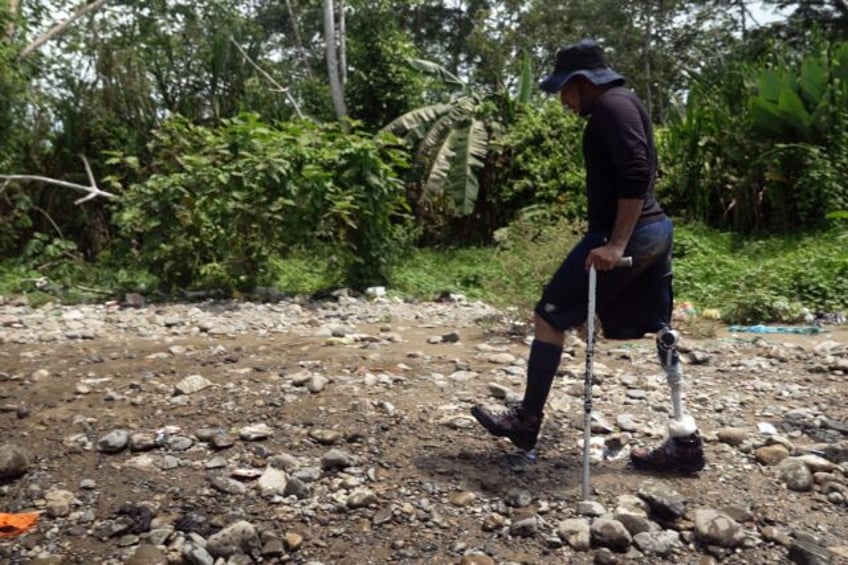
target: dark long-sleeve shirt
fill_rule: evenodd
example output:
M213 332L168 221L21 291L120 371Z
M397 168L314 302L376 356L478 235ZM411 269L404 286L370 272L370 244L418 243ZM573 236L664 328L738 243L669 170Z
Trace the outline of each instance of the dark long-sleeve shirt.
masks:
M645 199L638 224L644 224L660 220L664 214L654 195L654 187L657 170L657 157L651 123L646 111L637 96L627 88L617 86L606 91L595 102L583 136L583 150L586 172L589 231L611 232L615 221L618 199Z

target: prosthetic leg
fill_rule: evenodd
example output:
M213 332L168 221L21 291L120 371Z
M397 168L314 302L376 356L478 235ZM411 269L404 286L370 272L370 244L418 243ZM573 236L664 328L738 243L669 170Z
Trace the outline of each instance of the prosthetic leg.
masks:
M682 398L682 387L683 373L677 350L677 344L679 340L679 333L665 326L656 336L657 351L661 366L666 374L667 380L671 393L673 412L673 418L669 425L669 437L684 437L697 432L697 427L693 417L683 413Z
M684 414L682 400L682 387L683 373L677 349L679 338L678 332L666 326L657 333L656 339L657 351L660 363L666 375L671 394L673 412L668 427L668 438L665 443L653 450L635 449L631 452L631 460L635 467L664 472L679 472L696 473L704 467L705 463L701 438L694 418L690 415Z

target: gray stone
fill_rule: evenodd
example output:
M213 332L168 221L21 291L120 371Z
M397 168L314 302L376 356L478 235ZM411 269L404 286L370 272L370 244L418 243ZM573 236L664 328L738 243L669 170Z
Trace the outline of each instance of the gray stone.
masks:
M241 429L238 436L244 441L257 441L266 439L272 435L273 435L273 430L267 423L260 423L247 426Z
M598 517L602 516L606 514L606 510L602 504L594 501L584 501L586 500L577 502L576 512L581 516Z
M594 521L590 527L591 537L593 544L621 552L626 551L632 542L632 537L623 524L619 521L607 518L599 518Z
M823 457L813 454L806 454L795 458L796 459L802 462L809 468L812 473L816 473L823 472L827 473L835 471L837 467L836 464Z
M606 548L602 548L595 552L593 560L593 565L618 565L620 559L610 549Z
M824 451L824 457L833 463L840 464L848 462L848 440L844 440L827 446Z
M112 431L98 440L96 445L97 451L104 453L113 454L121 452L128 446L129 440L129 431L121 429L117 429Z
M761 447L755 450L754 454L756 459L760 464L768 466L773 466L778 464L787 458L790 454L788 449L784 446L780 444L773 444Z
M794 540L789 550L788 557L791 562L801 565L831 565L834 561L835 555L826 548L812 542Z
M296 477L289 477L283 496L295 496L297 499L302 500L306 498L310 495L310 490L307 484L298 478Z
M728 515L713 509L699 509L694 512L695 535L698 539L709 545L713 545L725 548L735 548L742 542L742 531L740 525Z
M153 545L147 544L140 544L135 550L133 554L129 557L125 563L125 565L167 565L168 561L167 557L163 552Z
M0 480L7 480L19 478L27 473L31 464L30 457L27 451L17 445L11 444L5 444L0 447Z
M353 509L364 508L378 503L377 495L374 492L367 489L357 489L346 499L346 507Z
M201 375L195 374L184 378L175 385L174 391L174 395L191 395L213 386L213 383Z
M656 524L643 514L636 514L624 511L617 511L614 515L614 519L622 523L631 535L634 536L640 533L649 532L658 528Z
M277 495L283 495L286 491L288 479L285 471L268 466L256 482L262 496L267 497Z
M247 554L260 548L260 541L255 527L249 522L243 520L234 523L209 537L207 541L207 549L210 554L215 557L228 557L239 554Z
M510 527L510 535L518 537L534 537L538 532L539 525L538 520L535 516L515 521Z
M215 560L203 546L193 543L188 543L183 546L181 554L183 558L188 565L214 565Z
M68 491L59 489L50 489L45 495L47 515L51 517L64 517L70 514L72 506L78 502L74 494Z
M647 502L651 509L652 514L663 520L673 521L683 516L686 512L686 501L680 494L670 489L671 488L649 486L640 489L638 493L641 498Z
M716 433L718 441L732 446L737 447L744 443L748 438L749 434L745 429L732 427L720 428Z
M226 477L215 477L210 481L212 487L218 491L226 494L237 495L245 494L248 490L245 484L236 480Z
M808 466L798 459L790 458L782 462L778 468L779 476L779 480L784 483L788 489L799 492L807 492L813 489L814 477Z
M589 524L586 520L574 518L561 521L556 530L558 536L576 551L587 551L591 546L591 533Z
M530 505L532 501L532 496L529 491L522 489L513 489L508 492L504 498L504 502L509 506L516 508L524 508Z
M158 447L155 434L151 432L135 432L130 435L128 445L130 450L134 452L142 452L151 450Z
M665 531L651 532L646 531L636 534L633 538L634 545L646 555L653 555L666 556L676 548L681 546L679 533L673 530L663 530Z
M342 469L356 465L356 458L352 455L341 450L333 449L324 454L321 459L321 465L323 469Z

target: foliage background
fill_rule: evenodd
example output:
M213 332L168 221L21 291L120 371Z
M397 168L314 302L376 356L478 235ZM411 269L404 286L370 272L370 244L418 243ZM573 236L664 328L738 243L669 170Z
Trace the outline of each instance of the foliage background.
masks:
M4 292L47 293L65 300L93 299L134 289L168 298L188 290L217 289L226 295L266 286L307 293L325 286L383 284L418 296L455 288L492 299L527 305L580 228L585 208L581 148L582 122L533 89L563 42L589 35L604 39L612 65L626 75L655 120L663 170L658 195L678 222L678 294L705 306L722 305L726 319L797 319L803 308L832 310L846 307L843 211L848 207L848 19L840 2L769 2L789 12L787 20L757 28L740 2L573 2L348 0L343 9L346 31L337 30L328 42L345 46L345 97L350 114L340 119L333 111L323 55L328 43L319 1L120 0L75 22L59 36L28 55L25 47L63 16L80 7L70 0L0 1L0 174L25 173L87 184L79 156L86 155L103 187L120 195L117 204L98 199L76 207L77 193L40 183L17 181L0 184L0 258Z

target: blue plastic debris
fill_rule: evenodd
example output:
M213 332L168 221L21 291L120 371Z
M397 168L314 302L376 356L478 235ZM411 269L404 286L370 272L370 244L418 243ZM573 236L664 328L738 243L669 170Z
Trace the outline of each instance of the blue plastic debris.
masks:
M744 332L762 334L773 334L777 333L788 334L795 334L810 335L823 333L827 330L817 326L768 326L762 325L744 326L734 325L728 327L728 331L733 332Z

